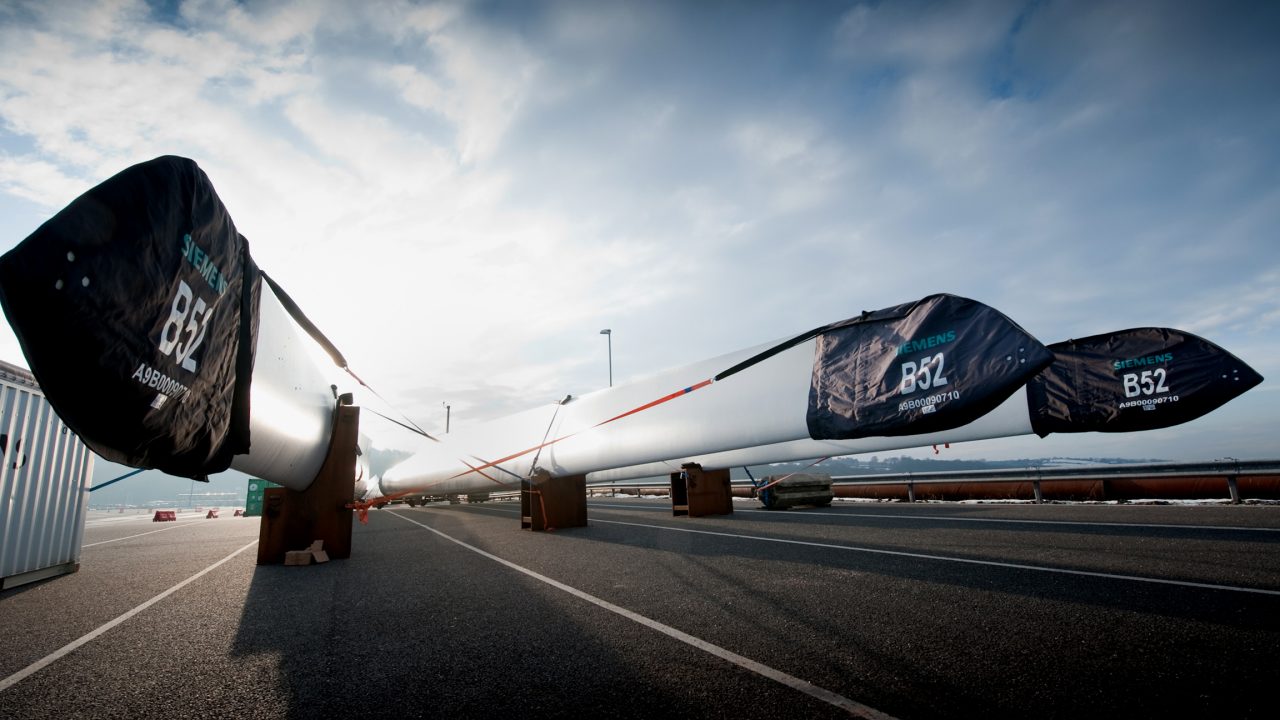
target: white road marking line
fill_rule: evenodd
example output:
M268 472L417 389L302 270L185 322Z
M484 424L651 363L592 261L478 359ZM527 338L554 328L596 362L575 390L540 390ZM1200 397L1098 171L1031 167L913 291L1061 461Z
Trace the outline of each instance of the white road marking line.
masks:
M757 513L775 515L783 514L801 516L820 517L827 520L833 517L855 517L889 519L913 519L943 522L961 522L1083 526L1110 528L1153 528L1187 530L1214 530L1256 532L1280 532L1280 528L1240 526L1191 525L1179 524L1131 523L1118 523L1079 521L959 517L913 514L888 514L852 513L839 511L815 512L808 510L782 510L744 509L735 507L734 512ZM591 506L609 508L666 510L666 507L654 506L622 505L597 503Z
M188 524L194 521L187 521L178 525L174 525L134 535L109 540L86 544L82 545L82 549L129 539L173 529L182 525Z
M1234 586L1088 571L975 559L942 556L920 553L869 548L855 546L765 537L628 522L593 519L589 522L623 525L697 534L770 542L884 555L951 562L1044 572L1122 580L1205 589L1280 596L1280 590L1271 590Z
M651 619L611 603L511 562L448 535L427 525L393 511L390 514L423 528L443 538L519 572L602 608L741 667L847 711L857 717L891 720L891 717L870 707L755 661Z
M143 522L148 523L153 521L153 514L133 515L115 517L102 518L86 517L86 527L100 527ZM195 513L185 510L179 511L178 522L189 521L204 518L204 513Z
M137 514L105 516L101 515L87 515L86 520L86 526L112 525L137 522L148 522L153 520L153 514L150 513L146 514Z
M0 692L4 691L124 622L232 559L259 542L255 540L183 581L85 635L77 639L21 670L0 681Z
M738 534L591 518L590 523L615 524L708 535L836 549L897 556L1046 572L1199 588L1269 595L1280 595L1280 591L1272 590L1119 574L1096 572L954 557L823 543ZM1078 523L1071 521L1028 521L1033 523L1129 526L1112 523ZM1168 527L1182 529L1213 526L1145 525L1141 527ZM1251 530L1256 528L1238 527L1220 527L1215 529L1242 530ZM1017 520L985 520L999 522L1025 522ZM901 516L885 515L876 517L896 518ZM777 513L786 511L763 511L759 512ZM982 522L983 519L965 519ZM920 516L926 519L934 519L929 516ZM478 508L482 509L499 510L496 508ZM831 517L830 513L822 517Z

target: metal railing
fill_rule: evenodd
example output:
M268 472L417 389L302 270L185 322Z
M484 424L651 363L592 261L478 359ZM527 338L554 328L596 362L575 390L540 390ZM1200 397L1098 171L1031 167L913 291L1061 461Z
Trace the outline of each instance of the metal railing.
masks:
M1049 480L1089 480L1131 478L1185 477L1263 475L1280 475L1280 460L1245 460L1225 459L1205 462L1183 463L1157 463L1019 468L1004 468L985 470L918 472L833 476L833 482L861 484L900 484L909 480L916 483L945 482L997 482Z
M1215 461L1183 463L1151 463L1112 465L1103 464L1074 467L1052 467L1008 468L984 470L858 475L833 477L833 483L840 486L906 485L910 501L915 501L915 485L966 483L995 483L1032 482L1036 501L1043 501L1041 482L1080 482L1118 480L1156 480L1165 479L1219 477L1225 481L1232 502L1240 502L1240 497L1236 479L1242 476L1280 476L1280 460L1238 460L1229 458Z
M906 486L909 502L916 499L915 486L925 485L1028 482L1032 484L1035 500L1043 501L1042 482L1081 482L1119 480L1153 480L1185 478L1222 478L1233 502L1240 502L1240 495L1236 480L1240 477L1280 477L1280 460L1238 460L1230 458L1203 462L1165 463L1136 463L1132 464L1010 468L979 470L887 473L832 476L835 487L880 486ZM632 491L643 490L658 491L667 488L666 484L636 482L632 483L607 483L587 486L589 491ZM733 481L734 488L751 488L750 483L744 479Z

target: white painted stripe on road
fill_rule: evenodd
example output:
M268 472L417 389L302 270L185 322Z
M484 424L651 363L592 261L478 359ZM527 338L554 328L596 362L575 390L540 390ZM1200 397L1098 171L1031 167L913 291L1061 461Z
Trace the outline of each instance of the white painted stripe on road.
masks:
M1280 532L1280 528L1237 526L1137 523L1117 523L1080 521L957 517L940 515L851 513L843 511L785 510L747 509L734 507L734 512L757 513L772 515L793 515L801 517L813 517L828 520L833 517L853 517L887 519L912 519L945 522L964 522L1102 527L1107 528L1120 528L1239 531L1244 532ZM667 506L647 506L594 503L590 506L606 508L668 510Z
M150 522L154 519L152 514L134 514L130 515L126 515L103 517L87 517L86 522L86 527L91 527L117 525L127 523Z
M146 514L99 518L90 517L86 518L86 528L110 526L129 523L148 523L153 522L153 514ZM196 520L204 518L204 512L197 513L193 511L179 510L177 519L179 522Z
M1140 582L1236 592L1280 596L1280 590L1272 590L1167 579L1048 567L996 561L954 557L844 545L746 535L619 521L592 519L591 523L613 524L649 528L661 530L805 546L893 556L990 566L996 567Z
M21 670L0 681L0 692L4 691L124 622L232 559L259 542L255 540L183 581L85 635L77 639Z
M448 535L436 529L390 510L390 514L423 528L445 539L510 568L588 602L750 671L780 683L844 710L857 717L892 720L890 716L865 705L755 661L599 598L506 560Z
M129 536L109 540L86 544L82 545L82 548L87 548L134 538L165 531L170 530L183 525L188 524L195 521L187 521L183 523L154 530Z

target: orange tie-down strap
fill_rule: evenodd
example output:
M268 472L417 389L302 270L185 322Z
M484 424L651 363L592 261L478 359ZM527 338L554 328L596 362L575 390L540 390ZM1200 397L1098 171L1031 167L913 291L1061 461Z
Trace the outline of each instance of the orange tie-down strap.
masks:
M581 430L561 437L550 440L490 462L473 456L481 464L477 466L459 458L469 469L453 476L450 480L472 474L478 474L502 487L510 487L510 484L499 481L483 471L490 469L496 469L516 477L513 473L500 466L501 464L563 441L586 431ZM590 426L587 430L597 428L636 414L696 391L713 384L714 379L707 379L693 385L681 389ZM348 503L346 507L357 511L362 524L367 524L368 510L408 495L419 494L429 490L432 485L426 487L397 493L372 500Z
M544 531L550 532L556 529L548 524L548 517L545 504L545 499L542 491L531 489L527 491L532 495L537 495L540 507L542 511L544 522Z
M354 509L357 513L361 524L367 524L368 512L371 508L378 507L406 496L419 493L421 491L404 491L367 501L354 501L346 504L344 507L348 509Z
M708 379L684 388L597 423L584 429L556 438L492 461L484 461L478 458L484 463L478 467L468 464L469 470L458 474L448 479L453 479L474 473L483 474L483 471L492 468L503 470L499 465L509 461L540 450L568 439L588 430L597 428L636 414L696 391L712 384L714 380Z

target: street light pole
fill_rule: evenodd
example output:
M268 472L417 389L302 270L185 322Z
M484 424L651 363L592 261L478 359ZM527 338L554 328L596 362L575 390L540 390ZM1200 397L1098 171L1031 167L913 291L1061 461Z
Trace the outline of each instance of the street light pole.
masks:
M612 363L611 340L611 329L603 329L599 333L608 336L608 356L609 378L609 387L612 387Z

